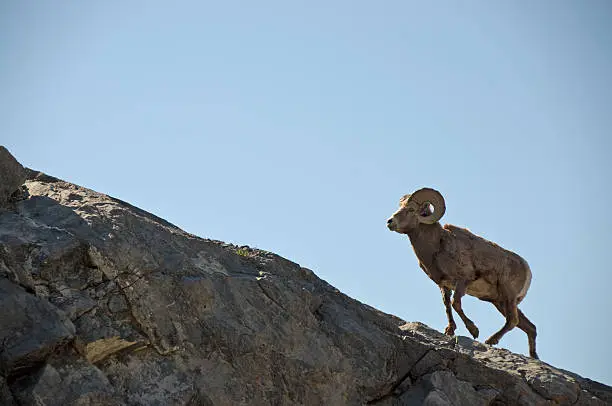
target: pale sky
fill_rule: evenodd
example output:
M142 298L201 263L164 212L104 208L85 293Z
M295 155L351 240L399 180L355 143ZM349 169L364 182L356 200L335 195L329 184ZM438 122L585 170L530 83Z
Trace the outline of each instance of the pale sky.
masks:
M407 237L387 231L385 223L403 195L426 185L442 191L448 208L442 221L465 227L523 256L533 269L533 282L521 309L538 326L538 353L545 362L612 385L610 241L612 195L610 191L612 105L612 4L608 0L472 1L346 1L170 2L149 0L127 2L7 1L0 3L0 140L23 164L135 204L199 236L258 247L278 253L310 269L348 295L408 321L421 321L441 331L447 323L439 290L419 268ZM480 328L482 341L503 325L503 317L489 304L467 297L463 307ZM527 336L517 329L505 336L498 346L527 354ZM457 316L460 335L469 335Z

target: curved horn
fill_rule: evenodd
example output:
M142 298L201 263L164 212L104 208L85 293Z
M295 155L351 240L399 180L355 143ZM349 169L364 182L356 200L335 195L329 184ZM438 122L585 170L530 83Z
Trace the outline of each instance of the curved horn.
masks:
M429 188L422 188L415 192L410 196L409 201L417 203L421 207L428 202L434 206L434 213L429 216L419 216L419 222L427 224L432 224L441 219L445 212L445 202L443 196L436 190Z

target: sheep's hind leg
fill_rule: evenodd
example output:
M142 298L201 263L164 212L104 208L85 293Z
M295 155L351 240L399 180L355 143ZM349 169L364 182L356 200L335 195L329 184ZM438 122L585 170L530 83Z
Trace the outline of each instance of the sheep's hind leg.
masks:
M528 337L529 351L530 357L535 359L539 359L536 350L536 339L537 333L536 326L525 316L521 310L517 308L519 321L517 327L522 330L526 333ZM498 310L506 317L505 307L498 303L493 303Z
M465 314L462 309L461 299L465 294L467 285L465 281L459 281L456 285L452 301L452 306L460 317L468 330L475 340L479 336L479 331L477 327Z
M517 306L517 302L516 298L507 300L503 303L494 303L496 307L501 306L500 312L506 317L506 321L504 325L501 329L486 340L485 343L490 345L494 345L498 343L505 334L519 324L519 314Z
M539 359L536 350L536 339L537 333L536 326L524 315L520 309L518 309L519 322L518 327L526 333L528 337L529 349L530 356L535 359Z
M448 321L448 324L444 332L446 335L453 336L456 328L456 324L453 318L451 304L451 298L452 292L450 289L441 286L440 289L442 294L443 300Z

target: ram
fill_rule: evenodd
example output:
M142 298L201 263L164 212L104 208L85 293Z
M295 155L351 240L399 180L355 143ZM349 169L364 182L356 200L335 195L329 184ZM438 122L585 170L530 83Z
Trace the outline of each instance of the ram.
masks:
M530 286L532 275L528 264L522 257L472 233L466 229L450 225L441 226L439 222L445 212L445 200L438 191L430 188L423 188L411 194L403 196L400 200L400 207L387 222L388 228L392 231L408 235L421 268L440 288L448 320L445 334L453 336L457 325L453 319L452 308L456 311L473 337L477 338L479 334L478 327L462 311L461 298L467 294L492 303L505 317L505 325L484 342L491 345L496 345L506 333L517 326L527 334L530 357L538 358L536 351L536 326L518 309L518 305L524 298Z

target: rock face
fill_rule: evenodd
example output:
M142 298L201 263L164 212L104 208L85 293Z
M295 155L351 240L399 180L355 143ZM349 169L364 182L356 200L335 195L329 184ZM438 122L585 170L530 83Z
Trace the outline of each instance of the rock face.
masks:
M0 146L0 207L4 207L11 200L12 196L21 186L24 182L26 177L25 171L21 164L14 158L4 146Z
M450 338L419 323L409 323L351 299L316 276L312 271L271 253L198 238L153 215L114 198L27 169L26 191L17 198L11 197L22 181L11 156L3 148L0 152L0 201L8 202L0 212L0 405L360 405L365 404L388 405L602 405L612 403L612 388L509 351L493 348L464 337Z

